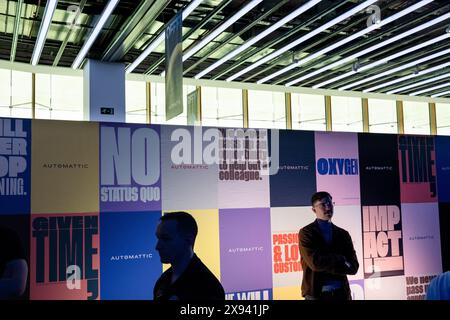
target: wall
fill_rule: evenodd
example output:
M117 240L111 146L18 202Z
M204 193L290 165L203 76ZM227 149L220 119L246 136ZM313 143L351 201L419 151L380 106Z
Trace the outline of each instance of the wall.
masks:
M15 229L22 239L30 268L29 284L24 299L153 299L153 285L163 270L156 250L155 228L162 212L184 209L193 214L200 226L195 251L221 281L229 299L300 299L301 270L298 251L298 230L315 219L308 200L315 190L328 190L336 203L333 223L350 231L360 264L359 272L349 278L354 299L422 299L431 277L449 269L449 242L444 240L449 226L450 204L450 137L352 133L247 129L248 143L247 150L242 143L245 129L222 129L175 126L13 119L0 119L0 223ZM68 265L78 265L82 281L80 288L68 289L67 280L72 284L72 272L67 273ZM238 166L224 163L225 158L236 154L247 158Z

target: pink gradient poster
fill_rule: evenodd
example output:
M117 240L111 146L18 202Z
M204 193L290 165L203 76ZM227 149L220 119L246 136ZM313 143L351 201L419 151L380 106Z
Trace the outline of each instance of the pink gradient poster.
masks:
M98 213L84 213L82 214L51 214L45 215L37 214L31 216L30 295L30 300L89 300L100 299L99 290L99 284L100 254Z
M316 163L317 191L327 191L331 194L336 205L360 205L360 185L359 172L358 145L358 137L356 133L337 133L315 132Z
M400 135L398 138L398 149L400 180L401 203L412 203L437 202L436 162L434 138L427 136L412 136Z

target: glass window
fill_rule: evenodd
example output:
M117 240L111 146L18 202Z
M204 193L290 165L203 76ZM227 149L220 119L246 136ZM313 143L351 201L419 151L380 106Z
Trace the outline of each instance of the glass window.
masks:
M221 88L207 87L202 87L201 99L202 99L202 126L223 127L232 127L243 128L242 94L242 89Z
M126 81L126 89L125 94L126 100L126 123L146 123L146 82L142 81Z
M362 99L355 97L350 97L332 96L331 99L332 125L332 131L363 132L362 109Z
M253 90L248 90L248 106L249 128L273 128L286 129L285 104L284 93L280 92L259 91Z
M369 126L369 132L374 133L398 133L397 123L396 102L395 100L375 99L368 99Z
M151 123L156 124L182 125L187 125L187 95L197 88L194 86L183 86L183 112L179 115L166 122L165 101L165 83L151 83Z
M424 102L404 101L403 102L404 130L405 134L422 134L429 135L430 133L429 112L428 103Z
M165 83L151 83L151 124L165 124Z
M0 69L0 116L5 117L11 117L11 107L10 109L11 103L11 72L10 70Z
M292 111L292 128L299 130L307 130L324 131L326 130L325 109L325 99L323 95L300 94L292 93L291 97Z
M67 120L75 120L79 121L83 120L83 77L71 76L40 74L36 74L36 118L44 119Z
M31 105L32 97L32 73L10 70L0 70L0 116L6 117L27 118L32 118L32 109Z
M444 104L446 103L436 103L437 133L439 135L450 135L450 103Z

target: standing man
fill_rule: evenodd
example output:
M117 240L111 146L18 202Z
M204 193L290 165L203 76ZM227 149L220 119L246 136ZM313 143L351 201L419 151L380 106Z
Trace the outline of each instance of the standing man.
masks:
M347 274L355 275L358 270L359 265L353 245L351 237L347 231L334 225L331 221L333 214L334 205L331 195L327 192L315 192L311 197L312 209L316 216L316 220L312 223L299 230L299 247L303 272L303 277L301 289L302 293L306 300L351 300L351 294Z
M160 222L157 227L156 236L158 239L156 247L162 263L170 263L171 267L163 273L154 286L154 300L225 300L225 293L223 288L219 281L201 260L197 256L193 250L198 228L195 220L188 212L172 212L164 214L160 219Z

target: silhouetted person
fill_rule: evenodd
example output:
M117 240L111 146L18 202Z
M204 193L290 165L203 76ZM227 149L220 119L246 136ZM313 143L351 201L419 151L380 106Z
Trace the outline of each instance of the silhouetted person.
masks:
M219 281L201 260L197 256L193 250L198 228L195 220L188 212L173 212L164 214L160 219L160 222L157 227L156 235L158 239L156 249L159 253L160 257L162 263L170 263L171 267L163 273L154 286L154 300L225 300L225 293L223 288Z
M450 271L448 271L441 274L436 277L431 281L427 290L426 296L426 300L450 300Z
M317 218L314 222L302 228L299 232L299 247L303 272L303 277L301 289L302 293L306 300L351 300L351 294L346 274L354 274L358 271L359 265L353 245L351 237L347 231L334 225L331 221L333 214L334 205L331 195L327 192L316 192L311 197L312 210L315 214Z
M26 261L24 250L20 239L16 232L3 226L0 226L0 299L14 299L19 297L25 292L28 274L28 265Z

